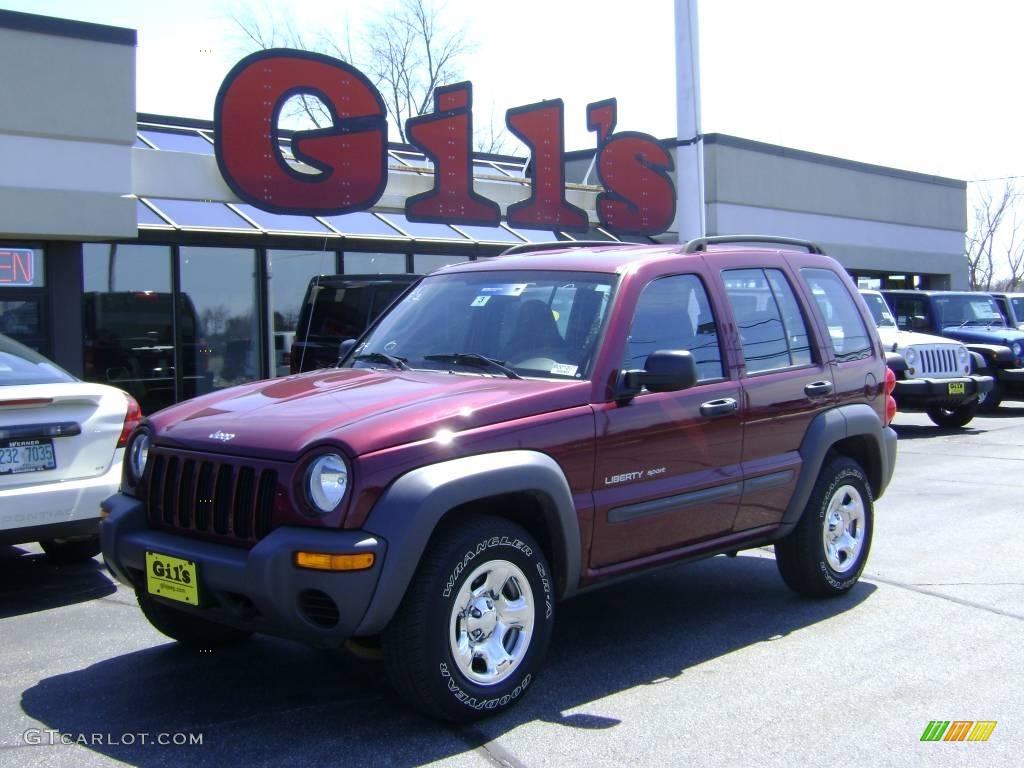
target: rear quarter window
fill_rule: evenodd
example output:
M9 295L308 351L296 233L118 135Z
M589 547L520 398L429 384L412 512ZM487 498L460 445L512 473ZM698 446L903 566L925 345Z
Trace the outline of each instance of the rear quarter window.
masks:
M845 281L838 275L830 270L821 268L803 268L801 275L811 292L828 329L828 340L838 362L845 362L870 357L873 352L872 338Z

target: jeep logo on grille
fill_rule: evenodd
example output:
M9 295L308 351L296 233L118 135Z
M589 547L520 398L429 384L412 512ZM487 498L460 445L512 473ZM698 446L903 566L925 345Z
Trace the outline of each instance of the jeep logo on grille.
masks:
M227 433L220 431L218 431L209 435L209 439L214 439L226 442L234 439L235 435L234 433Z

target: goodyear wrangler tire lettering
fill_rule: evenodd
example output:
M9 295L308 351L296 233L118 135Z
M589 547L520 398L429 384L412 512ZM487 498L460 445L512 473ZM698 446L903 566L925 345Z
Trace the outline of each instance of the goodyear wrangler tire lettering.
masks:
M529 533L513 522L501 518L482 516L444 526L434 535L393 620L382 635L385 662L390 679L398 692L420 711L455 722L468 722L512 706L530 686L547 650L554 618L554 590L545 556Z

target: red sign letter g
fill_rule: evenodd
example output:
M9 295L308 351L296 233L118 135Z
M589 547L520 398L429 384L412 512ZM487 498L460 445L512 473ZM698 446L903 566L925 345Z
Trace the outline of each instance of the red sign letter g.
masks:
M370 208L381 197L387 182L387 126L385 106L377 89L357 70L337 59L309 52L272 49L255 53L241 60L226 77L218 93L214 114L216 158L224 180L239 198L261 209L278 213L308 215L336 215ZM290 166L280 150L278 122L280 112L289 98L301 94L317 97L330 111L333 125L323 129L295 132L290 146L296 159L316 170L306 174Z

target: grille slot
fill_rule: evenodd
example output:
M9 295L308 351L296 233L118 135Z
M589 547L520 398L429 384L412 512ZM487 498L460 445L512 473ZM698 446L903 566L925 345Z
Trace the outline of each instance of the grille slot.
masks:
M195 528L200 531L208 531L210 522L210 514L213 503L213 466L211 462L201 462L194 504L195 516Z
M220 535L227 535L231 508L233 469L230 464L221 464L216 475L216 487L213 498L213 515L214 531Z
M148 520L153 527L190 532L209 539L235 545L250 546L273 530L273 510L279 474L273 470L261 470L232 461L186 455L161 449L151 449L150 472L145 496Z

